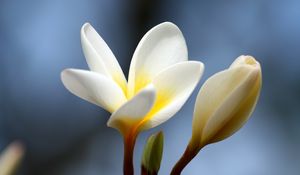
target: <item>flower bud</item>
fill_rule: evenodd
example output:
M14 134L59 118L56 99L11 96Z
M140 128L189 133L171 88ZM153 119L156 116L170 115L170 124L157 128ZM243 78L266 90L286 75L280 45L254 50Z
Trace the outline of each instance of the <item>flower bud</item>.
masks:
M18 142L13 142L8 146L0 156L0 175L12 175L16 170L24 154L24 150L23 145Z
M228 69L217 73L212 76L207 80L199 91L195 105L193 123L193 133L190 146L197 148L200 148L208 144L220 141L230 136L243 126L250 116L254 109L258 99L262 82L262 77L260 64L251 56L239 56Z
M160 168L161 161L163 152L163 147L164 137L162 132L161 131L158 133L154 134L149 137L145 146L144 149L142 160L142 174L145 175L152 175L157 174Z

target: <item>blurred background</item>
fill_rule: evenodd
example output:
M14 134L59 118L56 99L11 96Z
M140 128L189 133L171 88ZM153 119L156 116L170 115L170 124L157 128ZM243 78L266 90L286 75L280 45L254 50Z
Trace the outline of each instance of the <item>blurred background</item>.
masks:
M150 28L164 21L170 21L178 25L185 37L188 46L190 59L204 62L206 69L201 82L182 110L166 123L141 135L138 140L135 152L136 173L139 174L139 167L143 144L148 135L158 130L163 130L165 134L165 150L160 174L167 174L183 152L191 134L192 112L196 94L204 80L216 72L228 67L235 58L242 54L251 54L261 62L263 73L263 87L257 107L251 119L238 133L226 140L206 147L185 170L182 174L191 175L205 174L210 175L280 175L284 174L298 175L300 171L300 117L300 0L235 0L221 1L187 0L183 1L175 0L81 0L74 1L68 0L34 1L0 0L0 151L13 141L20 140L26 147L26 155L18 175L79 175L122 174L123 144L121 136L117 131L106 126L109 113L69 93L63 86L60 79L60 72L68 67L88 69L81 48L79 31L84 22L90 22L106 41L116 56L127 76L131 57L139 40Z

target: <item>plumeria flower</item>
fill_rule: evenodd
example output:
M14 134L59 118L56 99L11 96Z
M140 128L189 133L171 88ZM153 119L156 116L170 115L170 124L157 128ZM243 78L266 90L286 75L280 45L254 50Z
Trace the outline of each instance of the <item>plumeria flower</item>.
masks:
M67 69L62 72L61 77L63 83L68 90L74 94L94 104L99 106L112 113L108 121L107 125L120 131L124 137L126 142L134 142L134 139L140 131L152 128L166 121L179 111L193 91L200 79L204 69L204 65L200 62L192 61L188 61L187 47L183 35L177 26L169 22L165 22L156 26L146 33L139 43L134 53L130 66L128 83L114 55L105 42L89 23L84 24L81 30L81 39L83 51L90 70L90 71L75 69Z
M261 65L253 57L242 55L235 60L229 68L213 75L205 82L199 91L195 105L192 137L184 154L174 168L171 174L174 175L180 174L182 170L197 154L204 146L226 139L240 129L246 122L249 118L255 107L260 93L262 81Z
M75 69L66 69L61 73L62 82L69 91L78 96L109 111L112 114L107 124L111 127L118 129L123 134L127 134L130 128L138 126L143 130L154 127L166 121L172 116L181 108L192 92L197 84L202 74L204 66L201 62L191 61L187 61L188 56L186 44L182 34L176 25L169 22L165 22L153 28L142 38L135 51L131 62L128 80L128 83L114 55L105 42L89 23L84 24L81 30L81 39L83 51L87 61L90 71Z

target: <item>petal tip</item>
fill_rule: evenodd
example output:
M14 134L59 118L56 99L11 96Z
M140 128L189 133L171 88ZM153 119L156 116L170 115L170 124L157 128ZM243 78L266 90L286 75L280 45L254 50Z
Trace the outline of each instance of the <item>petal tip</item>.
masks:
M83 24L81 29L84 30L87 28L91 27L91 24L88 22L87 22Z
M197 65L198 69L201 70L205 69L205 67L204 63L203 63L199 61L188 61L190 62L196 65Z
M69 85L70 78L71 80L73 76L72 76L76 71L77 70L70 68L66 68L68 69L64 69L60 74L60 77L62 82L64 86L68 89Z
M77 71L81 71L76 69L70 68L66 68L68 69L64 69L61 73L61 77L65 77L65 76L73 73Z
M174 32L176 33L180 33L182 36L182 33L178 26L175 24L171 22L165 21L167 22L163 22L157 25L150 30L150 31L159 30L164 30L168 31L172 33Z
M159 25L159 26L170 30L173 31L180 33L182 35L183 35L179 27L175 24L171 22L164 22L160 24Z
M157 25L160 26L165 26L174 27L178 28L177 25L171 22L167 21L163 22Z
M70 73L70 69L63 69L65 70L61 71L60 76L63 83L64 81L64 80L68 73Z
M205 67L204 63L203 63L199 61L189 61L187 62L191 65L193 65L193 67L195 70L196 71L197 71L200 76L201 77L205 69Z
M86 24L85 22L81 28L81 37L87 37L85 36L89 33L87 32L93 32L95 30L92 25L88 22L86 22Z

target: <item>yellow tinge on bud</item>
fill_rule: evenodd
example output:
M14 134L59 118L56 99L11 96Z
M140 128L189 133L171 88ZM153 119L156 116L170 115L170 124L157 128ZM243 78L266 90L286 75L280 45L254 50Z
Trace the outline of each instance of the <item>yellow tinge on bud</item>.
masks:
M236 59L228 69L215 74L207 80L199 91L195 105L193 124L193 133L190 146L196 148L200 148L208 144L220 141L230 136L243 126L250 116L258 100L262 82L262 77L260 64L251 56L244 56L242 55Z

